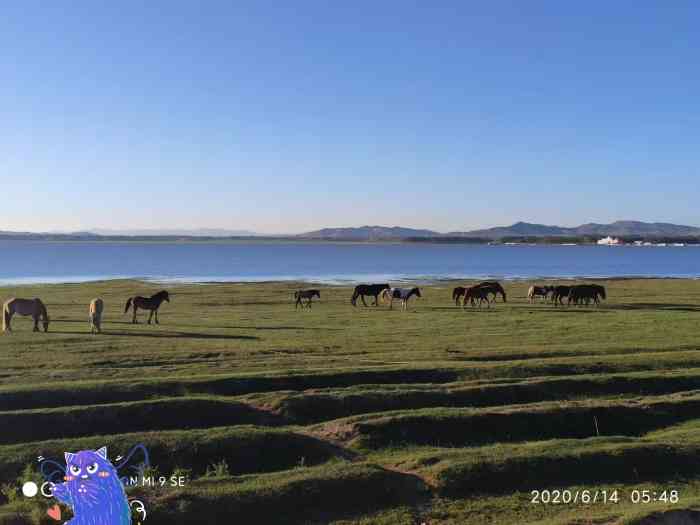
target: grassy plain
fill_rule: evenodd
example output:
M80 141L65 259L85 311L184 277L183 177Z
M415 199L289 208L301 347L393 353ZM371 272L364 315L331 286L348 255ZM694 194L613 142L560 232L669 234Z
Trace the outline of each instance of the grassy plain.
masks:
M161 308L161 325L132 324L123 310L127 296L156 292L159 285L128 281L0 288L0 297L42 297L52 318L49 334L32 333L29 319L15 318L12 333L0 336L0 524L49 523L45 500L22 498L18 482L33 478L37 455L60 459L64 452L107 445L112 458L140 442L146 444L159 474L186 474L186 487L138 489L151 512L146 523L324 523L343 524L652 524L697 518L700 499L700 282L689 280L616 280L606 282L610 299L600 308L561 308L525 302L527 282L506 283L509 301L488 309L457 309L450 299L453 282L429 285L407 311L350 306L351 288L322 286L322 300L309 309L295 311L291 298L296 283L169 285L172 301ZM530 490L618 490L619 503L532 504ZM98 295L106 302L104 334L89 334L86 304ZM631 503L632 490L678 491L679 502Z

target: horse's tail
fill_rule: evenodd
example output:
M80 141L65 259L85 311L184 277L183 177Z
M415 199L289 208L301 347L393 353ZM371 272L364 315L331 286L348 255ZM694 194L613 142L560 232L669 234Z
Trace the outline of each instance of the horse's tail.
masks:
M129 298L126 303L126 304L124 312L126 314L131 306L133 298Z

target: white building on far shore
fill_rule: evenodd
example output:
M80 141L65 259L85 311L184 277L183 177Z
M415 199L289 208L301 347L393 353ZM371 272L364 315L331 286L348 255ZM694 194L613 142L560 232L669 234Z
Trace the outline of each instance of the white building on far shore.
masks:
M599 245L605 245L609 246L620 245L624 243L619 239L608 236L604 238L597 241L598 246Z

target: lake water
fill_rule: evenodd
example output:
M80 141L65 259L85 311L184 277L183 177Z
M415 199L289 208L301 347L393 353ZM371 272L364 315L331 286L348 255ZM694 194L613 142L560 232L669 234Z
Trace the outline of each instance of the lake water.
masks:
M74 282L120 278L133 278L183 282L299 280L327 283L350 283L360 281L426 281L446 279L494 277L504 279L547 277L569 278L578 277L700 277L700 247L518 246L403 244L370 244L262 242L181 243L53 242L0 241L0 283L11 284L43 282Z

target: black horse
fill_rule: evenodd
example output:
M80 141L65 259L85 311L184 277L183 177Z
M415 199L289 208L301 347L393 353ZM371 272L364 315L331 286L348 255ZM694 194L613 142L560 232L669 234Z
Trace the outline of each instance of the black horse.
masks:
M378 296L383 290L391 288L388 284L373 284L369 285L365 284L360 284L355 287L353 295L351 299L351 304L355 307L358 296L362 301L363 305L366 307L367 305L364 298L366 296L374 296L374 302L373 306L378 306Z
M552 300L555 306L559 306L564 304L562 300L566 297L568 298L570 292L572 287L563 285L556 285L552 293Z
M320 291L317 289L308 289L306 290L299 290L294 293L295 303L295 311L300 305L303 309L304 305L311 309L312 301L313 297L318 297L320 301ZM302 298L307 301L306 303L302 302Z
M583 305L589 305L591 301L597 306L600 304L600 299L606 299L606 292L604 286L593 284L575 285L571 287L568 297L568 304Z
M493 295L493 301L495 302L497 295L500 294L504 303L506 302L506 293L504 289L500 283L496 281L485 281L476 285L475 287L484 289L488 294Z
M150 324L155 311L155 323L159 325L158 314L158 310L163 301L170 302L168 291L163 290L148 298L138 296L132 297L127 300L126 306L124 312L126 314L133 303L133 314L132 323L137 323L136 317L138 308L151 311L148 319L148 324Z

